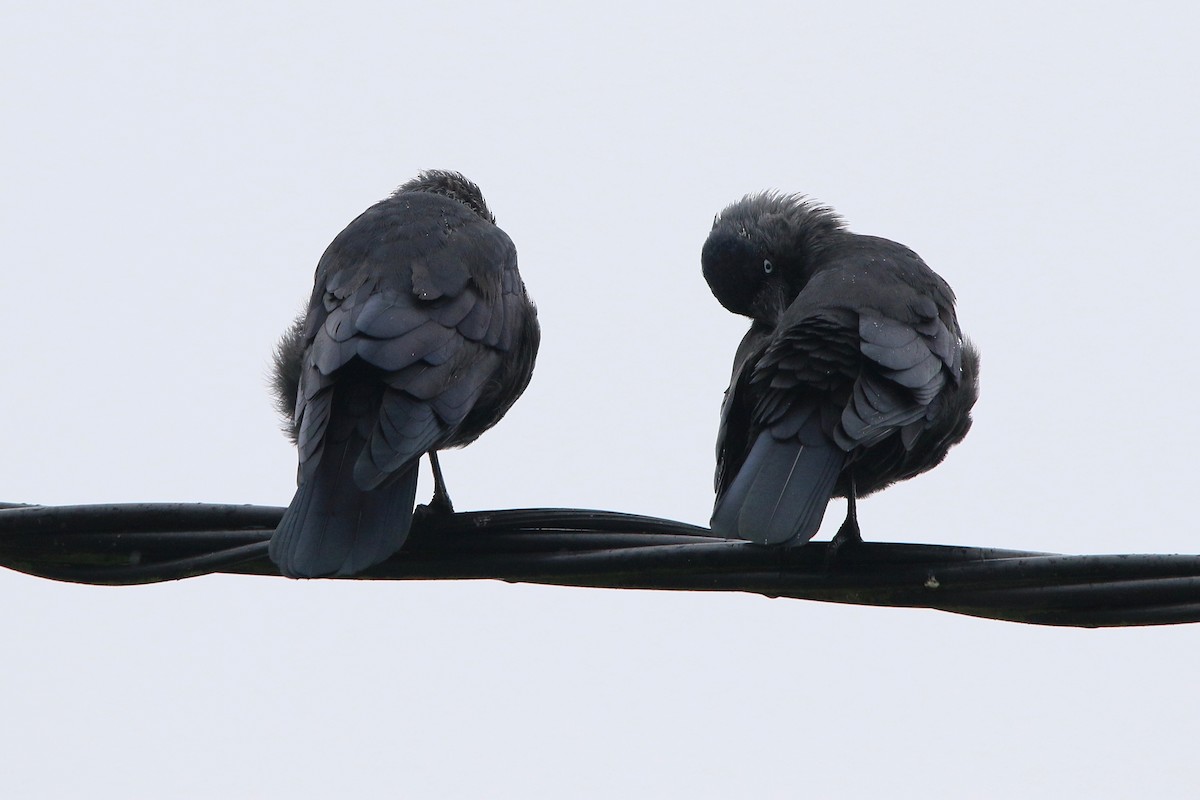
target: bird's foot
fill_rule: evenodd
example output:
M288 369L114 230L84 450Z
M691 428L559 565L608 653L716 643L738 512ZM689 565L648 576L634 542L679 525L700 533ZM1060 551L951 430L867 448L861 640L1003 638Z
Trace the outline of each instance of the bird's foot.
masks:
M436 451L428 451L429 458L434 480L434 490L432 498L428 504L423 506L418 506L418 509L426 509L425 513L448 514L454 514L454 509L448 493L438 457Z
M833 564L840 553L847 549L851 550L863 542L856 515L849 515L827 546L824 561L827 568Z
M844 522L826 548L825 562L826 569L832 565L840 552L847 547L853 548L863 542L857 516L857 486L852 470L849 474L849 489L846 495L847 503L847 513Z
M451 515L455 513L453 505L448 495L444 493L435 492L429 503L417 505L414 510L414 515Z

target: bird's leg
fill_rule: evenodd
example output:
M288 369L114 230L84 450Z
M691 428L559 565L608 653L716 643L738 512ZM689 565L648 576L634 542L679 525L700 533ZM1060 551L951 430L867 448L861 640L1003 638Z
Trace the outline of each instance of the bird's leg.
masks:
M445 484L444 478L436 452L432 450L428 452L434 479L434 491L432 499L427 506L429 510L441 513L453 513L454 509Z
M826 564L830 563L834 559L841 548L847 545L861 544L863 540L857 518L856 497L856 483L852 472L849 472L849 490L847 494L847 517L827 547L826 554Z

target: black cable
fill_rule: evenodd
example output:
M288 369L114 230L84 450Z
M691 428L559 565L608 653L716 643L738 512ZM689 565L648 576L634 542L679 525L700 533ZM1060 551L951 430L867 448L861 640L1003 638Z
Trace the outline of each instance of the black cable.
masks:
M562 509L524 509L443 515L419 511L409 540L400 554L352 579L488 579L558 585L673 590L752 592L769 596L857 604L928 608L981 617L1039 624L1091 627L1200 622L1200 555L1108 555L1075 556L998 549L914 544L870 543L845 545L833 556L822 541L788 549L715 538L707 529L663 519L601 511ZM278 575L265 546L284 509L273 507L197 504L131 504L50 507L0 504L0 565L45 578L81 583L119 585L173 580L213 573Z

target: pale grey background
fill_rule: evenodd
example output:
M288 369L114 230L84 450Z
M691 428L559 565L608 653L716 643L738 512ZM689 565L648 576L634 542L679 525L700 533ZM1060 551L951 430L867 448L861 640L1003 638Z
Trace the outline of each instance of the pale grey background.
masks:
M308 296L318 255L347 221L423 167L457 168L476 180L520 252L522 274L540 307L544 344L531 388L497 429L443 461L459 507L601 507L705 523L711 500L712 441L730 358L745 325L712 300L697 257L714 213L746 192L770 187L810 193L845 213L853 228L910 244L957 289L964 326L985 355L975 430L939 470L862 503L861 520L869 538L1084 552L1195 552L1197 273L1198 45L1192 4L956 3L489 4L343 3L6 3L0 18L4 385L0 408L0 499L51 504L138 501L288 502L295 456L277 428L264 383L272 343ZM602 591L483 583L365 584L217 577L125 590L61 584L0 571L0 789L6 797L299 797L388 792L407 797L1063 797L1191 796L1195 790L1200 628L1058 631L917 611L833 606L748 596ZM844 506L835 503L822 536L834 531Z

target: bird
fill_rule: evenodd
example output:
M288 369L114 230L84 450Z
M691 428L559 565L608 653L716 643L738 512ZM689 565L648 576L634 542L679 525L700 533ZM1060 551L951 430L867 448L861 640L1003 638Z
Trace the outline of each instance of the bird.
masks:
M701 252L702 272L715 298L728 310L752 321L736 352L730 383L723 400L717 444L716 495L710 526L715 535L767 545L801 546L817 533L832 497L847 497L847 517L832 541L831 555L844 545L863 541L857 517L857 499L936 467L969 430L978 393L979 353L960 331L952 288L911 249L888 239L852 233L838 212L805 195L765 191L745 196L718 213Z
M430 511L453 511L436 452L470 443L500 420L530 383L541 338L536 311L518 271L516 247L495 222L478 186L456 171L425 170L361 214L334 238L318 262L310 302L279 342L274 353L272 385L285 430L298 449L297 491L270 539L269 556L284 576L300 578L355 575L389 558L401 548L413 523L419 459L428 453L436 482Z

